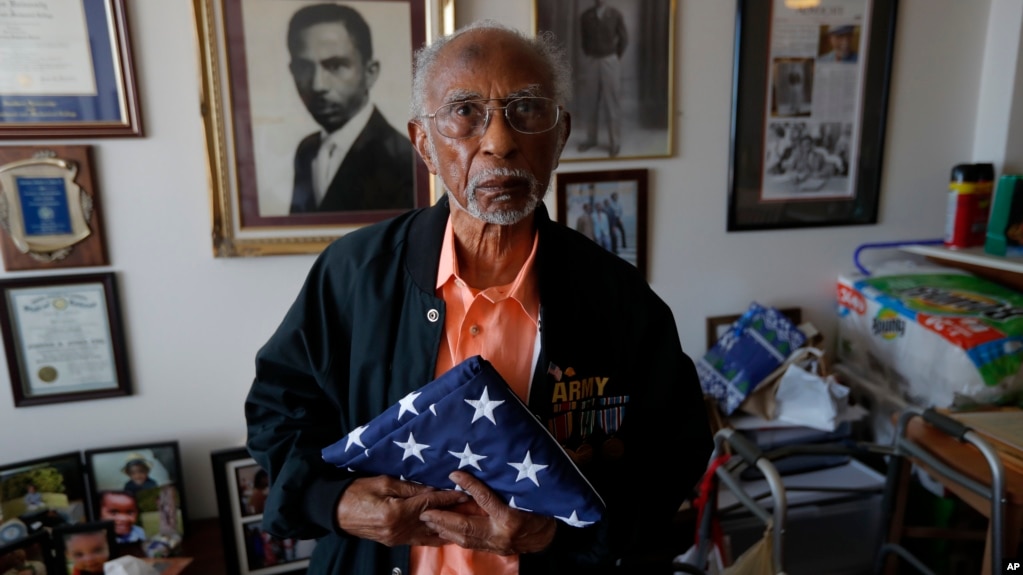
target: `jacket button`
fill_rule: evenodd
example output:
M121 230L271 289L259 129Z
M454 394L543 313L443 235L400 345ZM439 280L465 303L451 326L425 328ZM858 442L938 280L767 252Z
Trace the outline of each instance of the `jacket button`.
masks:
M391 572L391 575L402 575L402 571L400 568L396 567L394 567Z
M435 309L430 309L427 313L427 319L432 323L438 322L439 317L439 312ZM393 575L400 575L400 570L399 572Z

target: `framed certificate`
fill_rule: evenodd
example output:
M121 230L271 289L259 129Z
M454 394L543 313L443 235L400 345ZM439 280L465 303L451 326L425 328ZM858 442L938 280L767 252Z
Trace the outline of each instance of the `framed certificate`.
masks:
M0 330L3 336L12 389L16 407L129 395L131 391L115 279L112 272L66 276L50 276L0 281L0 289L3 299L0 309Z
M4 71L0 78L0 137L69 137L142 136L142 129L123 0L48 0L44 2L3 2L0 8L0 57Z

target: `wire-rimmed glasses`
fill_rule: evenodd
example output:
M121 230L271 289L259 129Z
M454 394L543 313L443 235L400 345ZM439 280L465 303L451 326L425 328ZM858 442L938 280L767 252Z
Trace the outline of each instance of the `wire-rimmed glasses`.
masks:
M539 134L553 129L558 123L561 108L551 98L531 96L503 99L504 106L488 106L494 99L463 100L443 105L432 114L423 116L432 119L437 130L443 136L453 139L461 139L482 136L488 127L492 111L503 110L505 118L509 126L516 131L526 134Z

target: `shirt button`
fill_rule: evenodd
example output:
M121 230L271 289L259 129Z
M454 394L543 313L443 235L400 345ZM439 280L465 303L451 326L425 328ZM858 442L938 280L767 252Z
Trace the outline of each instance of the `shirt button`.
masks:
M475 336L479 334L481 330L479 326L478 325L474 325L470 327L470 333Z
M396 567L394 567L391 572L391 575L402 575L402 571L400 568Z
M432 323L437 322L439 318L439 312L435 309L430 309L427 313L427 319Z

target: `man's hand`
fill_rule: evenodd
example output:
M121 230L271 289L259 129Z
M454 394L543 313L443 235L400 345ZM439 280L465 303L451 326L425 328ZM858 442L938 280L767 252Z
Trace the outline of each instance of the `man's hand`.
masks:
M385 476L355 479L344 492L337 506L336 515L339 526L346 532L354 536L375 541L388 546L403 545L425 545L438 546L447 543L421 521L420 516L425 510L447 507L466 502L468 498L465 494L454 491L437 490L431 487L399 480Z
M449 477L472 497L475 504L484 513L470 514L433 508L425 511L419 516L426 526L444 540L465 548L486 551L504 555L535 552L546 548L554 538L556 527L555 519L514 509L504 504L485 484L469 474L461 471L455 471Z

